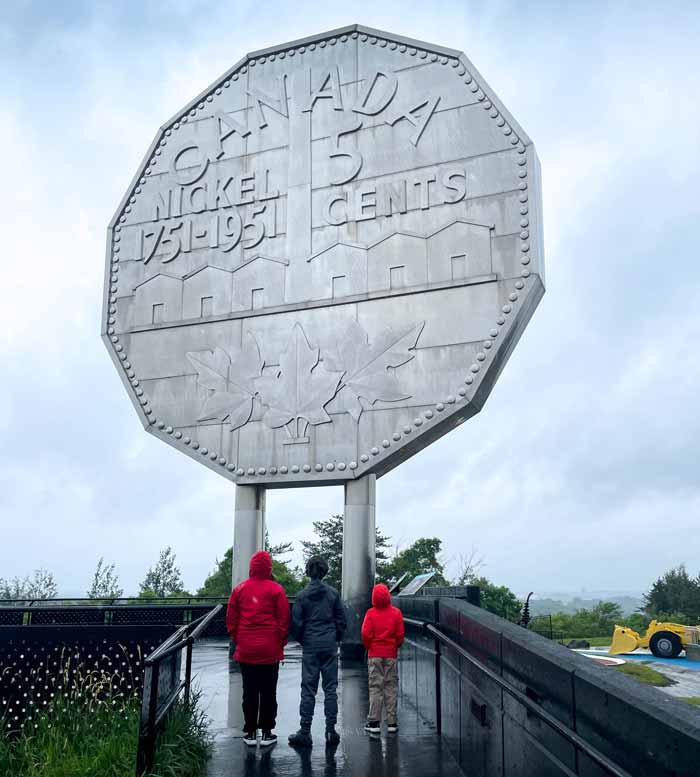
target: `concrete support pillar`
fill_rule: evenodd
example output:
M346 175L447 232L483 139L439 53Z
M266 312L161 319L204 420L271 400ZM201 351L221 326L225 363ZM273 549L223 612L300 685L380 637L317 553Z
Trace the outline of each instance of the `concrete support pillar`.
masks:
M237 485L235 496L234 534L233 547L233 563L232 586L234 587L248 577L250 559L254 553L264 549L265 523L265 489L261 487L244 485Z
M342 595L345 604L348 621L348 628L343 646L343 656L348 657L360 657L363 652L361 640L361 625L366 611L371 603L371 592L375 581L376 559L376 530L375 525L376 487L376 475L367 475L359 479L347 482L345 486L345 502L344 515Z

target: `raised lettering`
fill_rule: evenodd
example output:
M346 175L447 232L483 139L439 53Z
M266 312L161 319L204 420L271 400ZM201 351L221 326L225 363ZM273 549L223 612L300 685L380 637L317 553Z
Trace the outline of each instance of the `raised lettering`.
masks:
M219 111L215 115L217 120L218 138L217 136L218 152L216 158L219 159L224 155L223 141L237 133L242 139L247 137L252 133L249 129L231 116ZM227 126L228 130L224 132L223 125Z
M268 124L263 112L262 108L263 104L287 119L289 115L286 82L287 75L283 75L278 78L278 98L272 97L256 88L251 87L246 90L248 95L252 97L255 101L256 112L258 120L258 125L261 130Z
M376 218L376 188L373 186L369 188L360 189L355 192L355 211L356 209L355 220L358 221L367 220ZM372 209L371 212L364 212L368 209ZM365 197L371 197L371 199L365 200Z
M154 220L158 221L162 218L167 219L171 217L172 193L170 189L167 192L167 202L165 197L161 191L156 194L155 207L155 213Z
M324 215L326 221L329 225L336 226L340 226L347 223L347 196L345 193L331 197L326 204ZM333 214L333 206L339 202L343 202L346 206L346 207L342 216L336 217Z
M198 145L193 143L187 143L179 148L172 157L170 165L170 172L175 181L182 185L190 185L200 179L205 173L209 164L209 158L201 152ZM195 165L185 165L181 167L179 165L181 157L189 151L197 151L200 155Z
M371 79L367 80L355 104L352 108L354 112L366 115L376 115L386 108L392 101L396 93L398 86L398 80L395 74L387 74L381 71L377 71ZM385 80L384 91L373 95L380 76Z
M254 172L249 174L244 174L237 179L236 204L250 204L254 201L255 183L255 176Z
M409 138L410 142L416 147L422 135L440 100L439 96L432 100L428 99L424 100L408 111L397 115L392 119L388 119L384 122L392 126L404 119L410 122L416 129Z
M388 183L381 187L379 191L381 198L379 208L379 215L390 217L395 213L407 213L407 192L406 181L403 180L396 183Z
M266 209L266 205L260 205L252 209L251 218L243 227L244 235L247 230L253 230L253 235L248 237L244 237L243 249L251 249L258 245L265 238L265 223L261 220L256 220L256 217L262 215Z
M460 170L449 170L444 172L441 178L441 182L444 188L453 194L444 193L443 198L444 203L457 203L464 199L466 195L466 175L464 171Z
M231 207L233 203L231 202L227 192L227 188L234 180L233 175L226 179L216 179L214 185L210 184L208 188L208 210L216 210L222 207Z
M261 191L257 192L257 198L260 200L267 200L274 199L279 197L279 191L277 190L269 191L269 169L265 169L262 178L262 184L260 187Z
M414 186L419 188L420 202L420 209L429 209L430 205L430 184L436 182L436 178L434 174L426 173L421 176L414 182Z
M320 87L312 93L309 105L301 112L309 112L313 111L316 101L320 99L332 99L334 110L343 111L342 96L340 86L340 79L338 66L336 65L329 70L323 77L320 83Z
M230 252L238 243L242 235L242 221L237 209L234 209L223 218L223 235L229 239L226 241L221 240L221 250L224 252Z
M354 126L348 129L337 132L334 136L335 147L337 150L329 154L329 158L333 159L343 157L349 158L352 162L349 172L344 176L330 181L331 185L342 185L349 182L355 178L361 170L363 162L363 158L361 154L357 149L353 149L346 151L340 151L340 139L341 137L358 131L362 126L362 120L358 119Z
M207 208L207 184L196 186L189 190L189 204L192 213L203 213ZM202 195L199 207L195 203L195 198L200 192Z

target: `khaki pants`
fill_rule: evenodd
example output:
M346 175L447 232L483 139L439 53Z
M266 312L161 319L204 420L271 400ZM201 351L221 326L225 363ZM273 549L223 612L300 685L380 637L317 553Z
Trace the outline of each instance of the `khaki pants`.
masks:
M368 720L373 721L381 721L383 707L385 708L387 723L394 726L397 722L398 676L397 658L368 658L369 699L369 711Z

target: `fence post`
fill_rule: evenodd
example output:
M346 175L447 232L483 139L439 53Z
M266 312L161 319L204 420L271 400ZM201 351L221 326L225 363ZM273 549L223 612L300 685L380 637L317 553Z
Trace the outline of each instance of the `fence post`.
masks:
M441 695L441 644L437 636L434 636L435 652L435 671L436 693L436 727L438 736L442 734ZM434 613L433 617L436 628L439 628L440 620L440 601L437 597L434 602Z
M185 707L189 706L190 698L190 690L192 667L192 662L193 638L190 636L187 641L186 663L185 674L185 682L184 697Z
M154 760L156 734L155 723L157 713L159 673L160 663L156 661L154 665L146 666L144 676L144 688L148 687L148 699L147 710L142 710L141 725L137 761L137 774L142 775L152 769Z

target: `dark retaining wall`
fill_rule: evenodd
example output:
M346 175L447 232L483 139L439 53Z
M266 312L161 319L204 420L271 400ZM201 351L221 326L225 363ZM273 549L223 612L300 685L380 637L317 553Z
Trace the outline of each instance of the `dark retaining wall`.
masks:
M399 598L394 600L408 618L432 622L463 648L622 768L639 777L700 777L700 710L634 680L463 601L453 599ZM599 777L608 773L499 687L494 681L451 648L443 645L440 663L440 711L442 735L466 774L490 777L558 777L571 774ZM437 704L435 640L418 628L409 627L401 656L401 691L427 721L437 725Z

